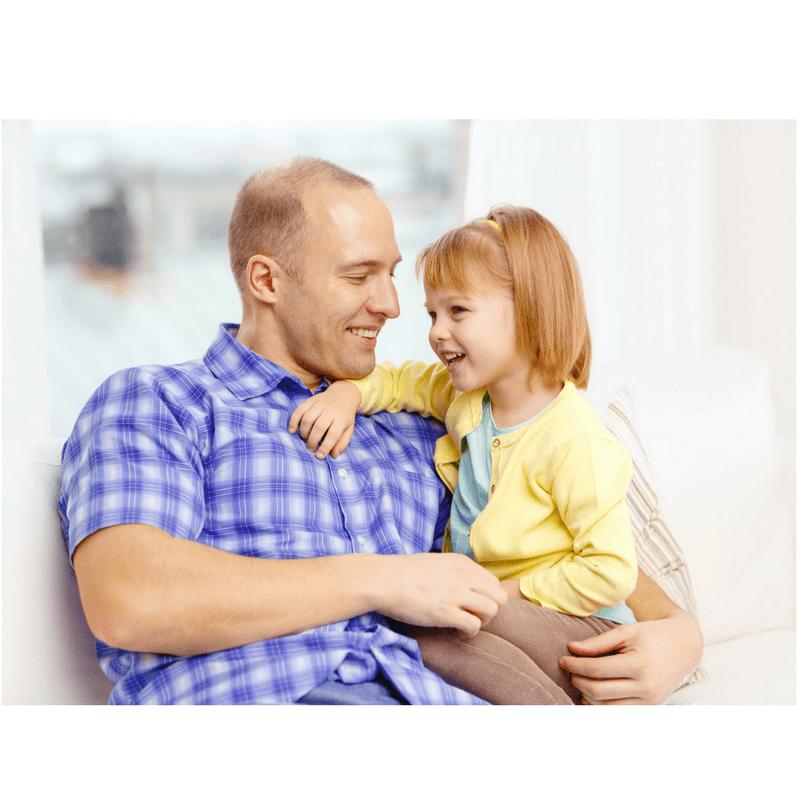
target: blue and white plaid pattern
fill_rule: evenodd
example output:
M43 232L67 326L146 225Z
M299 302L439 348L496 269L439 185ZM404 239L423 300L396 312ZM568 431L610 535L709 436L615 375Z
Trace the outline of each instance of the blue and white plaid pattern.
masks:
M247 556L284 559L354 553L398 554L428 552L441 538L449 510L444 490L432 467L433 446L444 429L437 423L404 413L358 417L350 447L336 459L317 460L287 428L290 413L310 393L296 378L235 341L236 326L223 326L204 359L168 367L152 366L129 369L110 377L89 400L63 450L63 485L59 501L62 529L70 554L84 538L100 528L127 523L150 524L176 536ZM189 658L126 652L96 641L101 666L114 684L111 704L138 703L292 703L331 676L347 684L369 681L382 672L406 700L413 704L482 704L480 700L445 683L422 665L415 642L390 630L381 614L369 613L354 619L225 651Z

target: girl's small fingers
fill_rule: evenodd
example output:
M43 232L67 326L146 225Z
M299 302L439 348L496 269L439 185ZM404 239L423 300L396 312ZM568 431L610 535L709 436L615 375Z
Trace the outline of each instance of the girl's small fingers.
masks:
M351 425L344 431L332 449L331 454L333 458L337 457L348 447L354 431L354 426Z
M323 412L316 408L311 408L303 417L299 422L298 431L299 435L304 441L309 442L314 435L315 428L316 430L316 437L317 443L323 436L327 426L323 419ZM320 425L325 426L320 429Z
M342 424L335 419L328 427L323 436L317 450L317 458L323 458L330 454L335 458L338 453L337 449L343 432Z
M290 417L288 428L289 432L293 434L297 431L300 425L301 421L313 406L315 399L313 396L297 406Z
M317 449L316 456L319 459L324 459L333 449L335 445L335 439L332 439L328 434L323 440Z
M303 441L308 442L309 435L310 435L313 427L313 423L309 418L304 417L299 423L297 429L297 433Z
M329 428L329 423L322 419L318 419L310 428L307 436L303 437L307 444L307 449L312 452L316 451L325 437Z
M313 449L322 448L322 457L326 456L338 442L344 430L344 424L334 416L326 413L321 415L314 426L313 431L309 440L309 445L313 445Z

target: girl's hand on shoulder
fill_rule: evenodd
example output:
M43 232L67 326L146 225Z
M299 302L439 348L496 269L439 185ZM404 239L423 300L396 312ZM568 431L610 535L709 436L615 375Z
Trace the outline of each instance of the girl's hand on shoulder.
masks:
M297 432L306 443L309 452L315 452L318 459L323 459L329 454L334 458L341 454L348 446L353 433L355 416L361 401L361 391L349 381L336 381L325 391L315 395L305 401L296 408L289 421L288 430L293 434Z

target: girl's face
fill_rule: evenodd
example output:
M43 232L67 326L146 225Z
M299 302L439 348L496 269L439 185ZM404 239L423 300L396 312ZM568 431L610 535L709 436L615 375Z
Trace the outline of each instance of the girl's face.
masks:
M527 358L520 354L516 340L514 304L510 293L501 290L497 292L467 293L450 285L434 289L425 285L426 307L431 319L429 341L433 350L448 370L454 387L461 392L487 387L492 395L492 389L527 378L529 366Z

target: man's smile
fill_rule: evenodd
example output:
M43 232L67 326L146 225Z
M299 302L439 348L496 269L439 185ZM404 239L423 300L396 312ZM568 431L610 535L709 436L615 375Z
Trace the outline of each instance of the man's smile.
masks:
M364 347L374 347L376 344L377 336L380 329L376 328L347 328L346 330L350 333L358 337Z

